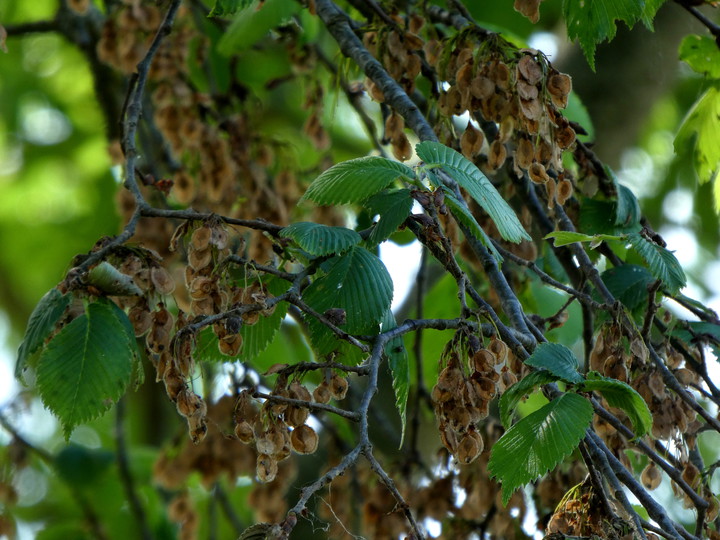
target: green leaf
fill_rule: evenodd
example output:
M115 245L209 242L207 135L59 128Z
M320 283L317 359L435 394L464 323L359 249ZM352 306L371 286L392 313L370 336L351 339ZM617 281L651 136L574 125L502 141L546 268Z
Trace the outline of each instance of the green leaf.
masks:
M252 4L252 0L216 0L214 6L208 16L209 17L224 17L235 14L238 11L247 7Z
M507 504L513 492L519 487L541 476L554 467L577 447L592 419L593 409L589 401L573 392L561 396L516 423L493 446L488 468L492 476L502 482L503 505Z
M365 201L364 205L371 214L378 214L380 217L372 231L367 241L369 246L374 246L384 241L393 234L404 221L410 213L414 202L410 194L410 190L404 189L390 190L384 191L377 194Z
M334 227L308 222L299 222L290 225L280 231L280 236L294 240L300 247L311 255L322 256L334 253L339 254L362 241L362 237L355 231L344 227Z
M531 239L523 227L514 211L488 179L475 165L455 150L436 142L426 141L416 145L416 152L429 168L440 168L448 174L463 188L470 194L473 198L489 215L495 223L501 236L506 240L516 243Z
M578 372L579 362L573 353L566 346L559 344L546 342L538 345L531 355L524 363L529 366L548 371L555 376L570 383L578 383L583 381L583 376Z
M401 436L399 447L403 444L406 426L406 408L408 399L410 384L410 377L409 360L406 348L405 350L402 335L387 342L384 350L388 360L388 364L392 375L392 384L396 399L396 404L401 420ZM385 313L382 320L382 331L385 332L397 327L396 319L389 308Z
M672 253L663 247L653 242L646 239L638 233L632 233L627 236L629 241L640 255L647 263L650 271L654 277L662 281L665 286L667 286L671 294L675 294L686 285L686 278L683 270L679 262Z
M548 371L544 370L539 370L530 373L507 389L502 395L499 401L500 416L503 426L507 429L511 424L516 407L525 396L535 391L538 386L557 381L559 378Z
M720 183L717 178L720 171L720 125L720 90L716 87L710 87L688 113L683 122L675 138L674 145L675 151L679 157L690 155L694 164L695 170L701 184L711 181L714 182L715 206L716 211L720 212Z
M617 32L616 21L621 20L631 29L639 19L649 26L662 1L658 0L641 1L631 0L563 0L562 11L566 24L569 40L578 40L590 67L595 70L594 55L596 46L603 41L613 39Z
M575 122L584 128L588 135L582 135L578 134L578 138L583 141L594 141L595 139L594 125L587 109L575 91L571 91L568 97L568 103L562 114L569 120Z
M276 306L274 312L268 316L261 316L254 325L243 324L240 328L239 334L243 339L243 343L237 358L232 358L219 351L218 340L211 327L204 328L197 334L194 356L197 361L201 362L222 363L236 360L253 361L268 347L275 337L287 312L287 302L279 302ZM290 283L278 278L273 277L262 280L271 296L277 296L286 292L290 288Z
M93 449L74 444L70 444L57 453L54 459L54 466L58 474L65 482L74 487L83 488L91 486L98 481L115 461L115 454L101 448Z
M641 216L641 210L637 199L631 190L622 184L616 183L617 191L617 202L616 209L615 226L625 230L629 230L636 229L639 224Z
M86 306L85 313L72 321L56 335L41 354L37 369L37 385L43 402L61 421L67 439L75 426L98 417L123 395L131 375L133 359L133 350L122 322L111 307L105 303L97 302Z
M578 242L587 242L600 244L600 242L610 240L620 240L622 237L603 234L589 235L581 233L569 231L555 231L546 235L543 239L554 239L554 247L560 247Z
M18 350L18 356L15 369L15 376L24 384L23 372L32 362L33 358L62 316L71 301L71 295L67 294L63 295L58 289L53 288L42 297L34 309L29 319L24 339Z
M679 48L679 56L680 60L684 61L696 72L711 78L720 78L720 51L714 39L708 36L692 35L687 35L682 41Z
M393 294L393 284L389 274L381 260L360 246L354 246L343 255L334 257L327 262L327 274L316 279L303 293L303 299L318 312L322 313L332 308L345 310L346 323L339 327L351 334L375 333L385 313L390 306ZM326 354L338 348L337 337L314 317L308 317L308 323L314 336L313 343L318 354Z
M488 236L478 223L465 204L463 204L454 197L447 188L443 187L445 194L445 203L449 208L458 221L468 229L472 235L476 238L489 250L496 261L500 262L504 259L497 250Z
M616 407L625 411L632 423L637 437L641 437L648 433L652 426L652 415L646 403L637 391L627 384L618 380L602 376L596 372L589 372L586 381L581 384L581 391L599 391L611 407Z
M635 265L625 264L605 271L601 274L601 278L610 292L618 300L631 311L634 311L640 307L647 304L648 298L648 286L656 280L646 268Z
M108 306L113 312L118 320L122 325L129 344L129 352L132 354L135 379L135 389L144 382L145 373L142 365L140 351L136 337L134 328L127 315L124 311L113 302L107 298L99 298L98 302Z
M253 0L250 4L238 11L233 20L218 44L218 50L227 56L243 51L264 37L271 29L275 28L293 16L301 7L292 0L266 0L262 3L258 0Z
M414 179L414 172L408 167L398 162L376 156L371 156L351 160L339 163L323 172L309 187L303 197L322 205L357 203L362 202L386 188L396 180L400 178Z

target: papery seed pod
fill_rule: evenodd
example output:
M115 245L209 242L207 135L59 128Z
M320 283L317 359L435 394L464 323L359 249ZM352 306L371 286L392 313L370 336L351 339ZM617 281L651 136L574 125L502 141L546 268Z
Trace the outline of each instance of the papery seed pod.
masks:
M702 479L699 471L692 462L688 461L685 465L683 470L682 477L685 481L693 490L697 490L699 487Z
M517 383L517 376L512 372L508 370L504 370L501 374L500 382L502 387L502 393L508 388Z
M323 381L320 385L317 386L313 392L313 398L315 402L323 404L328 404L332 396L329 388L327 384Z
M543 76L542 68L536 60L531 55L524 55L520 60L517 65L518 76L525 80L528 84L535 85L540 82Z
M654 462L650 462L643 470L641 476L641 480L644 487L649 490L653 490L657 488L660 484L662 479L662 475L657 467Z
M544 166L540 163L535 162L531 164L531 165L528 171L528 175L531 180L532 181L537 184L543 184L547 182L550 178L547 173Z
M263 454L272 455L279 449L279 445L276 445L276 441L271 437L270 437L268 431L260 437L256 438L256 448L258 453Z
M226 248L228 243L228 234L226 230L222 227L219 226L212 228L210 243L215 246L218 250L222 250Z
M469 408L465 406L454 406L452 407L447 407L443 408L443 412L448 423L456 432L461 433L467 430L473 421L473 416L469 410Z
M330 392L333 398L337 400L341 400L345 398L349 387L349 384L346 378L341 376L337 374L333 374L330 380L329 385Z
M385 122L385 136L391 140L403 134L405 125L403 117L396 112L394 110L387 118Z
M557 185L554 179L550 178L545 182L545 188L547 195L548 204L548 208L550 209L554 208L555 204L556 198Z
M497 361L497 357L488 349L480 349L470 358L469 367L472 371L484 374L490 371L494 371L494 366Z
M708 522L714 522L718 515L720 508L720 503L718 500L718 498L711 493L706 490L704 497L709 505L706 511L706 518Z
M245 444L251 444L254 440L254 432L249 422L243 420L235 425L234 433L237 439L241 442Z
M260 482L267 483L274 481L278 471L278 462L270 456L265 454L259 454L257 458L256 467L256 473Z
M568 75L561 73L554 73L548 78L546 86L547 89L555 106L561 109L565 108L567 105L567 99L572 87L572 83L571 79Z
M166 351L159 355L155 366L156 370L156 377L155 381L159 382L164 379L166 373L173 363L173 359L171 355L168 351Z
M469 90L471 95L481 100L489 100L495 93L495 83L487 77L478 74L470 83Z
M504 144L498 140L494 140L490 147L490 150L488 156L488 165L491 170L495 170L502 166L505 161L507 157L507 150Z
M191 439L194 444L200 444L204 439L207 433L207 424L205 415L200 414L197 414L187 417L188 427L188 431Z
M439 426L439 430L441 438L441 440L450 453L455 454L456 448L457 450L458 441L456 433L450 428L451 427L442 421Z
M148 268L144 267L140 269L132 276L134 284L142 291L148 291L150 287L151 283L150 278L150 272Z
M474 430L470 430L464 435L459 444L455 455L460 463L467 465L474 461L480 454L485 446L481 435Z
M167 350L170 342L170 333L161 326L153 326L150 330L146 337L146 345L149 350L157 354L160 354Z
M151 281L155 289L159 294L166 295L170 294L174 291L175 285L174 281L165 268L161 267L153 267L150 271L150 275Z
M260 315L259 311L255 310L254 311L250 311L242 313L241 316L242 320L245 325L250 326L254 325L260 320Z
M175 401L177 397L187 386L184 379L182 377L171 365L166 371L163 378L167 394L170 400Z
M152 317L146 304L136 306L129 310L128 317L133 327L136 337L139 337L147 333L150 328L152 321Z
M292 446L295 451L300 454L310 454L315 452L318 446L319 439L317 434L314 429L307 425L303 424L295 428L292 432L291 436Z
M214 278L203 276L198 276L189 284L189 291L190 295L193 300L198 300L206 298L216 289L216 282Z
M682 385L687 386L698 382L698 374L686 368L682 368L675 371L674 374L677 379Z
M238 356L243 344L243 337L239 334L230 334L232 335L227 335L218 341L218 346L221 353L228 356L234 357Z
M561 149L567 149L574 143L576 138L576 133L568 124L562 128L555 131L555 141Z
M478 379L473 378L472 381L475 385L475 390L477 394L481 399L485 401L489 401L493 399L497 394L497 390L495 382L491 379L486 377L483 377Z
M193 250L203 252L209 247L212 236L212 231L210 227L204 225L194 230L191 236L190 244Z
M306 422L309 416L309 410L304 407L299 407L292 405L288 405L283 415L284 420L289 426L294 427L300 426Z
M211 297L196 300L192 300L190 307L190 312L194 315L204 315L208 316L214 314L214 303Z
M410 159L413 155L413 151L412 146L408 138L404 133L400 133L398 136L393 139L391 147L394 157L400 161L406 161Z
M482 132L475 128L469 120L467 126L461 138L460 144L462 153L466 158L471 160L474 156L478 154L482 146L484 138Z
M556 196L558 204L564 205L567 200L572 196L574 190L571 182L567 179L563 179L558 183L557 188L557 192Z
M509 348L507 344L501 340L496 337L493 337L490 342L487 348L495 357L495 364L496 368L500 368L504 366L508 359L509 352Z
M302 385L299 381L295 380L290 385L288 388L289 396L294 399L310 402L312 398L310 393L305 386Z
M522 14L530 20L534 24L538 22L540 16L539 13L539 5L542 0L514 0L514 9Z

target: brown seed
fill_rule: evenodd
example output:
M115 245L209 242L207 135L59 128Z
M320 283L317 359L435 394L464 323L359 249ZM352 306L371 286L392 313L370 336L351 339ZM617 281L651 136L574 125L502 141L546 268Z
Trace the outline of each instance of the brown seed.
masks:
M542 79L543 73L542 68L536 60L531 55L524 55L517 64L518 75L528 83L535 86Z
M304 424L295 428L292 432L291 436L292 446L295 451L300 454L310 454L316 451L319 439L317 433L309 425Z
M497 140L495 140L490 147L490 151L488 157L488 165L490 169L495 170L502 166L506 159L507 155L507 151L504 144Z
M128 314L128 317L134 329L136 337L139 337L145 334L150 328L152 321L151 315L146 305L141 306L136 306L131 309Z
M548 78L547 85L547 89L551 96L551 98L556 107L561 108L565 108L567 105L567 98L571 90L572 86L571 78L568 75L560 73L554 73Z
M329 387L330 385L330 392L333 398L337 400L341 400L344 399L347 393L349 386L347 379L337 374L333 374L330 380Z
M509 348L507 344L501 340L496 337L493 337L490 342L487 348L494 356L496 360L495 365L499 367L503 366L507 361L509 353Z
M539 5L542 0L515 0L514 5L514 9L519 12L530 20L534 24L538 22L540 16L539 13Z
M564 205L567 200L572 196L574 190L571 182L567 179L563 179L558 183L556 196L557 200L560 205Z
M482 437L474 430L469 430L461 440L458 446L456 456L459 462L466 465L474 461L481 453L484 447L484 443Z
M209 249L199 250L190 248L188 252L188 263L195 271L200 270L210 265L212 261L212 251Z
M332 396L328 386L324 381L314 389L313 394L313 398L315 402L323 404L328 404Z
M477 75L471 82L469 88L471 95L482 100L488 100L491 96L495 94L495 83L490 79L481 75Z
M473 157L478 154L482 146L484 138L482 132L475 128L470 121L467 126L461 138L460 144L462 153L466 158L472 160Z
M413 155L413 151L412 146L407 136L403 133L393 139L391 148L393 153L394 157L400 161L406 161L410 159Z
M188 427L189 434L193 443L197 445L203 441L207 433L207 425L205 415L197 414L187 417Z
M649 490L653 490L657 488L660 484L662 479L662 475L657 467L654 462L650 462L643 470L641 476L641 480L645 488Z
M150 277L155 289L159 294L166 295L171 294L175 287L174 281L165 268L161 267L155 267L150 270Z
M518 167L524 170L528 170L533 163L534 155L534 150L532 142L529 139L523 138L518 141L515 156L515 162Z
M202 251L206 250L209 246L212 235L212 230L208 227L203 225L192 232L190 244L194 250L198 251Z
M221 353L233 357L237 357L242 347L243 341L243 337L239 334L230 334L232 335L227 335L218 341L218 346Z
M289 426L294 427L300 426L306 422L309 415L309 411L307 408L294 406L295 405L289 405L285 411L283 416L285 421Z
M254 439L254 432L251 425L246 421L243 420L235 425L234 433L238 440L245 444L250 444Z
M396 112L394 110L387 118L385 122L385 134L388 139L393 139L403 134L405 125L403 117Z
M528 174L531 181L537 184L543 184L549 181L550 178L546 171L545 167L541 163L533 162L528 170Z
M268 483L274 480L278 471L278 462L270 456L265 454L259 454L257 458L256 467L256 471L259 481L263 483Z

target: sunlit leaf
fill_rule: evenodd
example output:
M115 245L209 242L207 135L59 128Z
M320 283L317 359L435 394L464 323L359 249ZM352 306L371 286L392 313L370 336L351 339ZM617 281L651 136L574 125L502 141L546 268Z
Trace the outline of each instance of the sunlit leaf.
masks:
M406 426L406 410L410 386L410 379L409 358L403 342L402 335L389 341L385 346L385 353L392 376L392 384L396 399L396 405L401 421L401 436L399 446L402 447ZM385 332L397 327L395 318L391 311L387 310L384 315L382 321L382 331Z
M505 428L509 428L512 422L513 416L518 405L525 396L535 391L537 387L556 381L560 378L545 370L539 370L530 373L514 384L503 393L499 402L500 414L501 422Z
M582 391L596 391L602 394L610 406L622 409L629 417L633 425L637 437L641 437L648 433L652 426L652 415L646 403L637 391L627 384L621 381L603 376L596 372L589 372L586 380L581 385Z
M578 242L582 243L585 242L593 243L608 240L620 240L622 237L602 234L594 235L588 235L581 233L569 231L555 231L546 235L543 239L554 239L553 243L555 247L560 247Z
M573 392L561 396L519 421L508 430L493 446L488 467L489 472L502 483L502 492L503 504L507 504L513 492L518 488L539 477L556 466L560 461L577 447L592 419L593 409L589 401Z
M253 3L252 0L215 0L215 4L208 16L211 17L224 17L235 14L236 12L249 6Z
M669 251L665 248L645 238L638 233L628 234L628 239L635 249L647 263L650 271L656 278L662 281L672 294L676 293L685 286L687 281L683 270L677 258Z
M123 325L112 308L105 303L95 302L87 305L84 313L65 326L50 342L40 356L37 368L37 386L44 404L60 419L66 438L75 426L99 416L121 397L130 380L133 358L133 350Z
M416 146L416 152L429 168L437 167L443 170L471 195L476 202L485 210L495 223L500 234L504 239L516 243L531 239L523 227L514 211L488 179L477 167L458 152L442 144L429 141L425 141Z
M684 37L679 48L679 56L680 60L684 61L696 72L711 78L720 78L720 51L714 39L708 36L703 36L692 34Z
M261 39L271 30L292 17L301 7L292 0L254 0L237 12L218 45L220 52L226 55L234 54L246 49Z
M561 344L545 342L538 345L531 355L524 363L529 366L545 370L557 377L570 383L578 383L582 381L583 377L579 372L579 363L577 359L570 349Z

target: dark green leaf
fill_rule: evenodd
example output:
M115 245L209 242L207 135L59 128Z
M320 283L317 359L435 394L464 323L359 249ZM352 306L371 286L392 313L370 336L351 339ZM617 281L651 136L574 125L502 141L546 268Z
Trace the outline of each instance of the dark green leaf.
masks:
M30 360L41 347L71 302L71 294L62 295L58 289L53 288L42 297L34 309L29 319L24 339L19 349L15 370L15 376L23 383L23 372L28 365Z
M617 200L615 225L623 230L636 230L639 225L641 214L640 208L637 199L630 189L621 184L617 184Z
M686 278L680 263L670 251L636 233L628 234L628 239L635 249L647 263L650 270L654 277L662 281L664 285L668 288L671 294L675 294L686 285Z
M61 478L71 486L80 488L89 486L96 482L114 462L115 458L114 453L101 449L93 449L71 443L56 454L54 462L55 468Z
M385 353L392 376L392 384L396 399L396 404L401 420L401 437L399 446L402 447L404 439L406 424L406 409L410 385L410 379L409 360L407 352L404 346L402 335L389 341L385 346ZM382 320L382 331L385 332L397 327L396 319L389 308L385 313Z
M445 203L459 222L467 228L471 234L483 244L491 253L494 258L499 262L503 261L502 257L493 244L491 240L478 223L475 218L470 212L465 204L463 204L452 195L446 187L445 190Z
M680 60L684 61L696 72L711 78L720 78L720 51L714 39L708 36L692 35L684 36L679 48L679 56Z
M300 247L311 255L322 256L334 253L339 254L345 251L354 245L359 244L362 240L361 236L355 231L344 227L334 227L308 222L299 222L290 225L280 231L280 236L294 240Z
M578 383L583 380L583 376L578 372L579 362L570 349L563 345L554 343L545 342L540 344L533 352L533 353L524 363L529 366L548 371L555 376L570 383Z
M526 395L534 392L537 387L546 384L557 381L559 378L548 371L544 370L539 370L530 373L514 384L503 393L500 399L499 404L501 421L504 427L508 428L511 424L517 406Z
M687 322L687 329L683 328L675 328L672 333L674 336L688 344L692 347L696 346L698 342L707 342L718 360L720 360L720 325L715 324L708 322L694 321L692 322Z
M648 298L648 286L656 280L651 273L645 268L640 266L625 264L605 271L600 276L612 295L631 311L635 310L641 306L647 304Z
M455 150L436 142L426 141L416 145L416 152L429 168L436 167L442 169L470 194L477 203L485 210L495 223L500 234L504 239L516 243L531 239L523 227L514 211L488 179L475 165Z
M367 241L368 245L374 246L384 241L397 230L397 229L405 220L410 213L414 202L408 189L400 189L381 192L373 196L366 201L364 205L371 214L378 214L380 217L372 231Z
M503 504L507 504L512 494L516 489L546 473L577 447L592 419L593 409L589 401L573 392L561 396L516 423L493 446L488 467L489 472L502 483Z
M371 156L342 162L328 169L315 179L303 197L322 205L353 203L359 203L378 193L400 178L412 179L415 175L412 169L400 163L381 157Z
M109 305L100 302L87 305L85 313L72 321L55 336L41 354L37 365L37 386L44 404L61 420L66 438L77 424L97 418L122 396L130 379L133 360L133 350L123 325Z
M393 283L383 263L375 256L361 247L355 246L343 255L334 257L328 261L326 275L318 278L303 292L303 299L318 312L322 313L332 308L345 310L346 324L339 326L349 333L372 333L376 332L384 314L391 304L393 293ZM311 330L315 334L314 345L318 354L326 354L333 351L337 345L337 337L314 318L309 316L308 320Z
M587 380L581 384L581 391L599 391L611 407L616 407L625 411L632 423L637 437L641 437L648 433L652 426L652 415L646 403L637 391L627 384L618 380L602 376L596 372L590 372L587 376Z
M250 4L238 11L233 20L218 44L219 51L226 55L235 54L248 48L264 37L271 29L275 28L293 16L301 7L292 0L266 0L262 2L254 0Z

